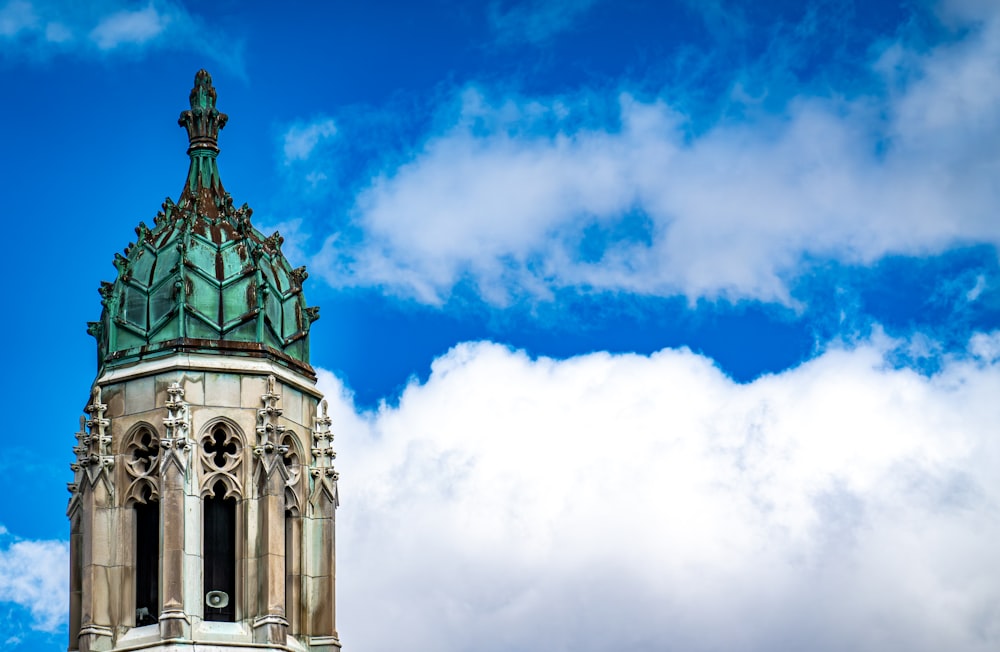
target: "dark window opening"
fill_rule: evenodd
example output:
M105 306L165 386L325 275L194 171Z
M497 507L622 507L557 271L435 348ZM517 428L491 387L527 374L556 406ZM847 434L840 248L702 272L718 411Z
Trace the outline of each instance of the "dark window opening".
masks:
M204 540L203 549L204 569L205 621L235 622L235 578L236 560L235 556L236 502L234 498L225 499L225 485L220 481L213 486L213 495L206 498L204 502ZM217 591L225 594L224 599Z
M135 519L135 586L136 626L142 626L156 623L158 619L159 596L158 591L159 567L159 526L160 514L158 502L150 500L150 490L147 486L143 492L144 503L136 503L134 507Z
M293 596L294 577L293 572L293 555L295 554L293 533L292 529L293 525L293 516L291 510L286 510L284 514L285 562L285 607L286 617L292 622L291 612L295 607Z

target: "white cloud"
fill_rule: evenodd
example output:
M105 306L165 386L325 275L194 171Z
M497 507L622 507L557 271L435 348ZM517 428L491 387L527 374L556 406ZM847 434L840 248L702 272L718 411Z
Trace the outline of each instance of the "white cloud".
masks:
M23 31L31 29L35 26L38 20L30 3L19 0L13 0L4 5L0 10L0 37L11 37L15 36Z
M617 125L593 119L595 96L490 99L488 92L472 86L463 92L459 116L401 165L384 173L358 196L354 217L360 239L332 238L313 264L335 285L364 284L383 286L430 303L445 301L457 284L471 281L488 300L501 304L522 294L544 298L561 288L789 302L788 281L800 272L803 259L830 259L864 265L888 254L922 255L973 242L1000 243L1000 223L995 218L1000 188L1000 21L993 18L971 26L964 39L923 53L896 43L872 62L873 74L888 91L854 98L802 96L789 103L784 115L768 116L749 106L746 121L723 123L692 137L689 118L664 99L641 100L622 92L617 99Z
M0 601L15 603L29 610L33 620L31 628L52 632L65 622L67 611L67 581L69 564L68 543L61 541L45 541L16 540L0 549ZM0 528L0 534L7 535L6 529Z
M295 162L305 161L309 159L318 145L334 136L337 132L336 126L333 120L328 118L320 118L307 123L293 125L287 129L283 137L283 146L284 164L289 165Z
M540 43L567 29L599 0L525 0L504 8L501 3L495 1L490 5L489 12L490 20L500 42L519 43L523 42Z
M242 72L242 45L240 41L229 37L220 40L216 29L214 38L207 38L207 29L199 18L189 12L185 7L170 0L150 0L144 7L122 0L108 0L101 2L67 3L55 0L9 0L0 6L0 48L19 53L26 58L44 58L66 52L102 55L160 47L190 50L208 56L236 72ZM226 42L225 49L218 47L220 42Z
M992 359L950 360L934 378L887 366L887 341L826 353L796 369L739 386L706 359L687 351L665 350L651 356L595 354L563 361L533 359L491 343L462 344L435 362L429 381L407 387L397 406L358 416L341 384L325 371L320 380L331 402L341 475L338 550L340 632L346 645L365 649L460 650L822 650L995 650L1000 643L1000 593L997 508L1000 504L1000 447L995 428L1000 419L1000 367Z
M140 45L157 37L164 32L169 22L169 18L159 13L153 5L149 4L146 8L137 10L122 10L103 18L90 33L90 37L100 50L109 50L124 45Z

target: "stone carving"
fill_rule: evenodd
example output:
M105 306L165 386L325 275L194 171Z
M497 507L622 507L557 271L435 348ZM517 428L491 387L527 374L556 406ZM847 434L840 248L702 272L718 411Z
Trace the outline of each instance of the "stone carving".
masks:
M332 421L327 413L328 405L324 398L320 403L314 420L312 458L310 473L312 480L312 488L310 496L310 505L315 506L317 500L323 496L335 504L339 503L337 491L337 482L339 475L332 464L337 455L332 446L334 434L331 430Z
M128 484L124 494L124 504L127 506L134 502L143 503L153 500L159 500L159 489L158 474L160 458L160 442L152 428L144 425L134 431L130 436L123 452L123 464Z
M283 442L284 426L278 423L278 419L282 414L282 410L278 405L281 397L276 391L276 378L271 374L267 380L267 391L261 398L264 407L257 410L257 442L253 450L254 456L259 462L256 468L267 477L276 471L284 475L288 472L283 461L290 448Z
M168 399L165 403L168 413L163 422L165 429L165 435L161 441L163 459L159 472L164 473L169 464L175 464L183 475L188 467L189 452L192 446L192 442L189 438L190 422L190 414L189 405L183 400L184 390L177 382L173 382L167 389Z
M113 491L114 484L110 473L114 466L114 458L111 452L111 436L108 430L111 421L104 416L108 406L101 402L101 387L94 385L91 402L85 409L91 417L81 422L90 430L80 438L79 454L80 480L79 487L84 491L101 481L105 483L110 495Z
M81 415L79 422L79 429L74 435L77 441L77 445L72 449L76 459L70 466L73 473L73 481L66 484L71 496L67 510L68 514L72 512L79 503L79 492L82 479L82 471L83 467L81 463L87 452L87 446L83 443L87 435L86 416Z

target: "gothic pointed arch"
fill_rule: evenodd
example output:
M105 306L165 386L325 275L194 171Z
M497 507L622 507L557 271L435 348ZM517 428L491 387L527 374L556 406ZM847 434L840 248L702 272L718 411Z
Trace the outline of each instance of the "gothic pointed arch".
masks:
M303 501L302 497L303 493L302 469L304 454L299 438L294 431L286 431L282 436L280 450L284 451L282 460L286 469L285 492L285 509L295 516L302 514Z

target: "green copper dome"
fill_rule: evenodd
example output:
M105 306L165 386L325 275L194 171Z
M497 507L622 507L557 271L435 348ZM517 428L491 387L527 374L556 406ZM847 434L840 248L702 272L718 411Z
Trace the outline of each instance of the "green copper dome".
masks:
M307 308L301 286L307 275L304 267L292 268L279 250L283 240L277 232L267 238L250 224L251 209L245 204L237 209L221 183L216 162L218 131L225 126L228 117L216 109L216 93L209 73L198 71L190 98L191 109L183 112L178 122L188 130L190 165L187 181L177 203L167 199L151 227L141 222L136 229L137 240L114 258L118 276L113 283L103 282L100 291L104 308L99 322L91 322L87 330L98 339L100 370L179 352L269 357L310 376L308 337L310 324L318 318L318 308Z

